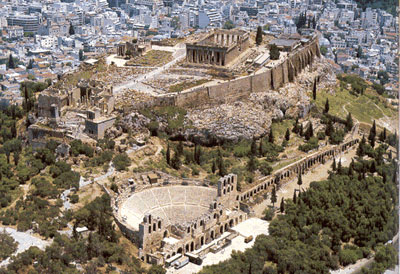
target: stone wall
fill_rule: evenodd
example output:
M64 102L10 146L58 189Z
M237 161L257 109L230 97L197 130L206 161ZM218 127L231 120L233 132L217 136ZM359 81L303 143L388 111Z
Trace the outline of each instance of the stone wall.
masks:
M266 70L264 72L214 84L209 86L196 88L178 93L174 95L165 95L157 96L151 106L157 106L174 105L184 107L194 107L206 104L217 104L224 103L230 100L236 100L253 92L259 92L271 89L277 89L294 80L297 75L308 66L312 64L315 56L320 57L318 38L314 37L308 44L289 54L286 60L278 64L274 67Z
M298 176L299 172L300 173L304 174L306 170L316 167L317 165L325 163L328 160L333 158L350 149L356 145L360 141L357 139L355 139L336 146L327 148L321 151L318 151L306 157L279 170L268 176L261 178L252 188L242 192L238 194L237 199L242 202L246 201L251 197L265 190L271 190L272 185L277 184L285 179L286 181Z

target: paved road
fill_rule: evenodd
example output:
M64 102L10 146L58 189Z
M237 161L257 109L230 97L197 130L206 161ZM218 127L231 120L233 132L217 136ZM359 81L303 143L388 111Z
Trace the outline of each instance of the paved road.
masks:
M17 250L14 254L14 255L22 252L28 249L32 246L36 246L41 249L43 250L49 245L53 242L49 240L43 240L31 234L31 231L21 232L18 231L12 228L6 227L4 228L0 228L0 230L4 230L8 233L18 242L18 246ZM0 266L6 266L9 262L9 258L1 262L0 261Z

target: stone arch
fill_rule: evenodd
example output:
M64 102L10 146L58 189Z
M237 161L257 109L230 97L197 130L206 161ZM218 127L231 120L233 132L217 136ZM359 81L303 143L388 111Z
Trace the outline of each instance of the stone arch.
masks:
M177 253L179 253L183 254L183 250L181 246L179 249L178 247Z
M192 241L190 245L190 251L193 251L194 249L194 242Z
M168 230L165 230L163 236L164 238L168 237Z
M158 221L158 229L161 229L161 221Z
M232 218L229 222L229 227L233 227L234 223L233 219Z
M153 231L156 231L157 227L156 223L154 223L153 226Z
M189 252L190 251L189 246L189 244L186 244L185 249L186 252Z
M152 229L151 231L151 224L148 228L148 233L151 233Z
M200 245L203 246L204 244L204 237L203 235L200 239Z
M228 229L228 225L229 224L225 223L224 228L225 231L229 230Z
M222 234L224 232L223 227L221 224L220 229L220 234Z
M166 258L169 259L170 257L169 253Z
M214 240L214 231L211 231L210 236L211 239Z

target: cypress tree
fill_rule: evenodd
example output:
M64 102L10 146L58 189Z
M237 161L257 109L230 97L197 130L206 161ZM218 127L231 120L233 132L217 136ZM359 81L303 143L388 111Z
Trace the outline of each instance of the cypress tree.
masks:
M285 140L288 141L290 140L290 132L288 127L285 134Z
M75 31L73 26L70 22L69 35L74 35L75 33Z
M300 124L299 135L302 136L303 136L303 124Z
M280 205L280 212L283 213L284 213L285 207L284 202L284 198L282 197Z
M351 177L353 176L353 162L352 162L349 167L348 172L348 176Z
M259 148L259 156L262 157L263 157L264 153L263 143L263 139L260 139Z
M296 190L294 190L293 199L293 203L296 204L297 202Z
M179 170L180 166L181 166L181 162L179 153L176 151L175 150L174 156L171 161L171 165L174 169Z
M325 129L325 132L326 136L331 136L331 135L334 131L333 123L332 123L331 119L329 119Z
M13 156L14 160L15 167L16 165L17 167L19 160L20 156L19 158L19 152L17 151L16 150L13 154L14 158Z
M352 113L348 113L347 117L346 118L346 130L349 131L353 128L353 120L351 114Z
M262 30L261 26L259 26L257 27L256 40L256 44L259 45L261 44L263 39L262 34Z
M313 137L313 127L311 121L308 124L307 131L306 129L305 135L305 139L308 140L312 137Z
M316 79L314 79L313 90L313 100L316 100L317 94L317 84Z
M329 101L327 97L324 110L324 113L328 113L329 111Z
M273 205L274 208L274 205L277 200L276 189L274 184L271 195L271 201Z
M301 171L298 176L298 178L297 183L299 187L299 191L300 191L300 187L302 184L303 183L302 178Z
M385 140L383 131L381 131L379 135L379 140L382 142L386 141Z
M34 60L30 59L27 66L27 69L32 69L33 67L33 61Z
M83 51L81 48L79 51L79 61L83 61L84 60L84 56Z
M270 143L274 143L274 137L272 129L272 125L270 128L268 143L269 142Z
M167 146L166 156L166 160L168 165L172 164L171 163L170 148L169 142Z
M366 140L364 134L363 137L357 149L357 150L356 154L360 157L363 157L365 154L365 150Z
M196 163L199 165L201 165L201 163L202 149L200 145L197 147L196 158Z
M257 168L257 164L254 156L252 155L251 155L248 162L247 167L248 171L250 172L254 172Z
M212 163L212 169L211 169L213 174L215 174L216 168L216 164L215 159Z
M332 170L335 171L336 171L336 159L335 158L333 159Z
M385 141L387 138L387 131L385 127L383 131L383 137Z
M251 155L254 156L257 154L257 150L256 141L257 140L253 139L251 145Z
M15 65L13 57L11 53L10 54L9 56L9 60L8 64L9 62L8 67L10 69L14 69L15 67Z
M226 170L223 158L221 157L218 162L219 164L218 168L219 170L219 176L223 177L224 176L226 175Z
M17 135L16 124L15 119L12 123L11 128L11 133L13 138L15 138Z
M374 119L373 125L370 130L369 134L368 139L372 147L376 146L375 145L376 129L376 124Z
M375 173L376 171L376 165L375 160L373 160L370 167L370 171L371 173Z
M296 118L295 124L292 130L293 133L298 133L299 129L298 120L298 118Z
M182 141L179 141L177 148L177 152L179 155L179 156L183 155L183 145Z
M377 132L376 129L376 122L374 119L373 124L373 125L370 131L375 137Z

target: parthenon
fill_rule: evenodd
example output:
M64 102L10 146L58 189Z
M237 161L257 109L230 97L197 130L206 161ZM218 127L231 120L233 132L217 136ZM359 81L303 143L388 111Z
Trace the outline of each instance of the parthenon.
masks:
M188 63L203 64L207 64L221 66L225 66L237 57L240 53L242 51L248 48L249 44L249 35L247 32L239 30L216 30L205 38L194 43L186 43L186 60Z

